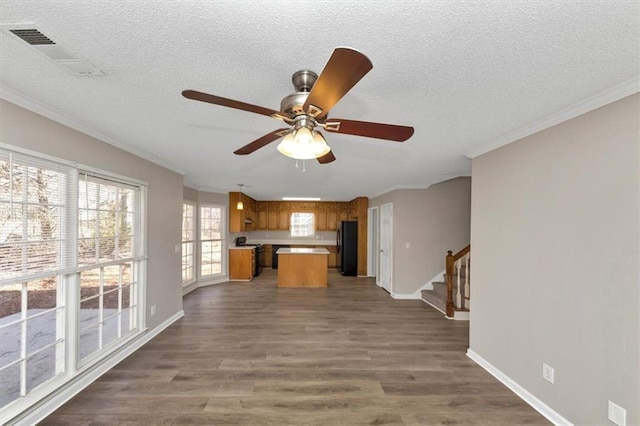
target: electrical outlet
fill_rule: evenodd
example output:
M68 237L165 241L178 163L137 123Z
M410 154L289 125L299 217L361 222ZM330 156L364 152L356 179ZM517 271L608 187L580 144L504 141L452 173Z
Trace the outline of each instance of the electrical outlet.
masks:
M612 402L613 401L608 401L608 420L609 420L619 426L626 426L626 410L618 405Z
M542 377L549 382L553 384L554 382L554 369L550 366L544 363L543 364Z
M150 310L150 315L153 316L156 314L156 305L151 305Z

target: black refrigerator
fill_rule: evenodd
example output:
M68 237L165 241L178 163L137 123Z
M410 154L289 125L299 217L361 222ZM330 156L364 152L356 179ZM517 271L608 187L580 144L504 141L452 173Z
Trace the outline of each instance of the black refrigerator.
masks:
M358 234L358 223L355 221L341 221L337 233L337 269L342 275L349 276L357 276L357 256Z

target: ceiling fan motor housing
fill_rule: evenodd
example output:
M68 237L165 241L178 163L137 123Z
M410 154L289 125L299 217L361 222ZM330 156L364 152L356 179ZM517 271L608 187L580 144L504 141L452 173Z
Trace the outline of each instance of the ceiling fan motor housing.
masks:
M311 90L318 77L315 73L309 70L301 70L293 74L292 81L296 92L285 97L281 102L280 111L290 114L291 118L294 118L301 115L309 115L302 109L305 102L308 97ZM326 119L326 115L322 120L315 120L321 122L322 122Z

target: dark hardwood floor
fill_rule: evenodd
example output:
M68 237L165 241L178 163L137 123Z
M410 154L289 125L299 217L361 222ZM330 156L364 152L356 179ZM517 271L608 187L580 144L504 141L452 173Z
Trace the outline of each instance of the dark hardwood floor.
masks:
M329 274L329 289L277 289L275 271L266 269L260 277L250 282L233 282L199 289L184 297L185 316L55 412L42 425L142 425L146 424L245 425L423 425L452 424L501 425L544 424L549 422L465 355L468 344L468 322L446 320L441 313L419 300L394 300L371 279L339 276L333 269Z

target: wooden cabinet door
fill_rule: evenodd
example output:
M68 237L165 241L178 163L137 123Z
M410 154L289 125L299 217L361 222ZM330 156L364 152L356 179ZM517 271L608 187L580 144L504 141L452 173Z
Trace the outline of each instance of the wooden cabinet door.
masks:
M349 211L346 209L342 208L341 210L340 208L338 222L345 221L349 220Z
M263 266L266 267L272 267L272 245L264 245L264 261Z
M335 246L326 246L325 248L329 251L328 260L328 267L333 268L337 266L337 247Z
M326 231L328 228L327 213L326 209L320 209L316 211L315 219L316 223L316 230L319 231Z
M289 211L287 210L282 210L278 212L278 224L277 229L282 230L288 230L289 228Z
M338 226L338 221L339 213L337 210L333 209L327 212L327 230L334 231L336 231Z
M258 212L257 229L262 230L269 229L268 226L268 211L264 210L259 210Z
M273 210L269 210L268 215L268 230L277 230L278 228L278 212Z
M253 276L254 268L253 269L254 261L254 255L255 251L250 249L231 249L229 252L229 278L233 280L251 280Z

